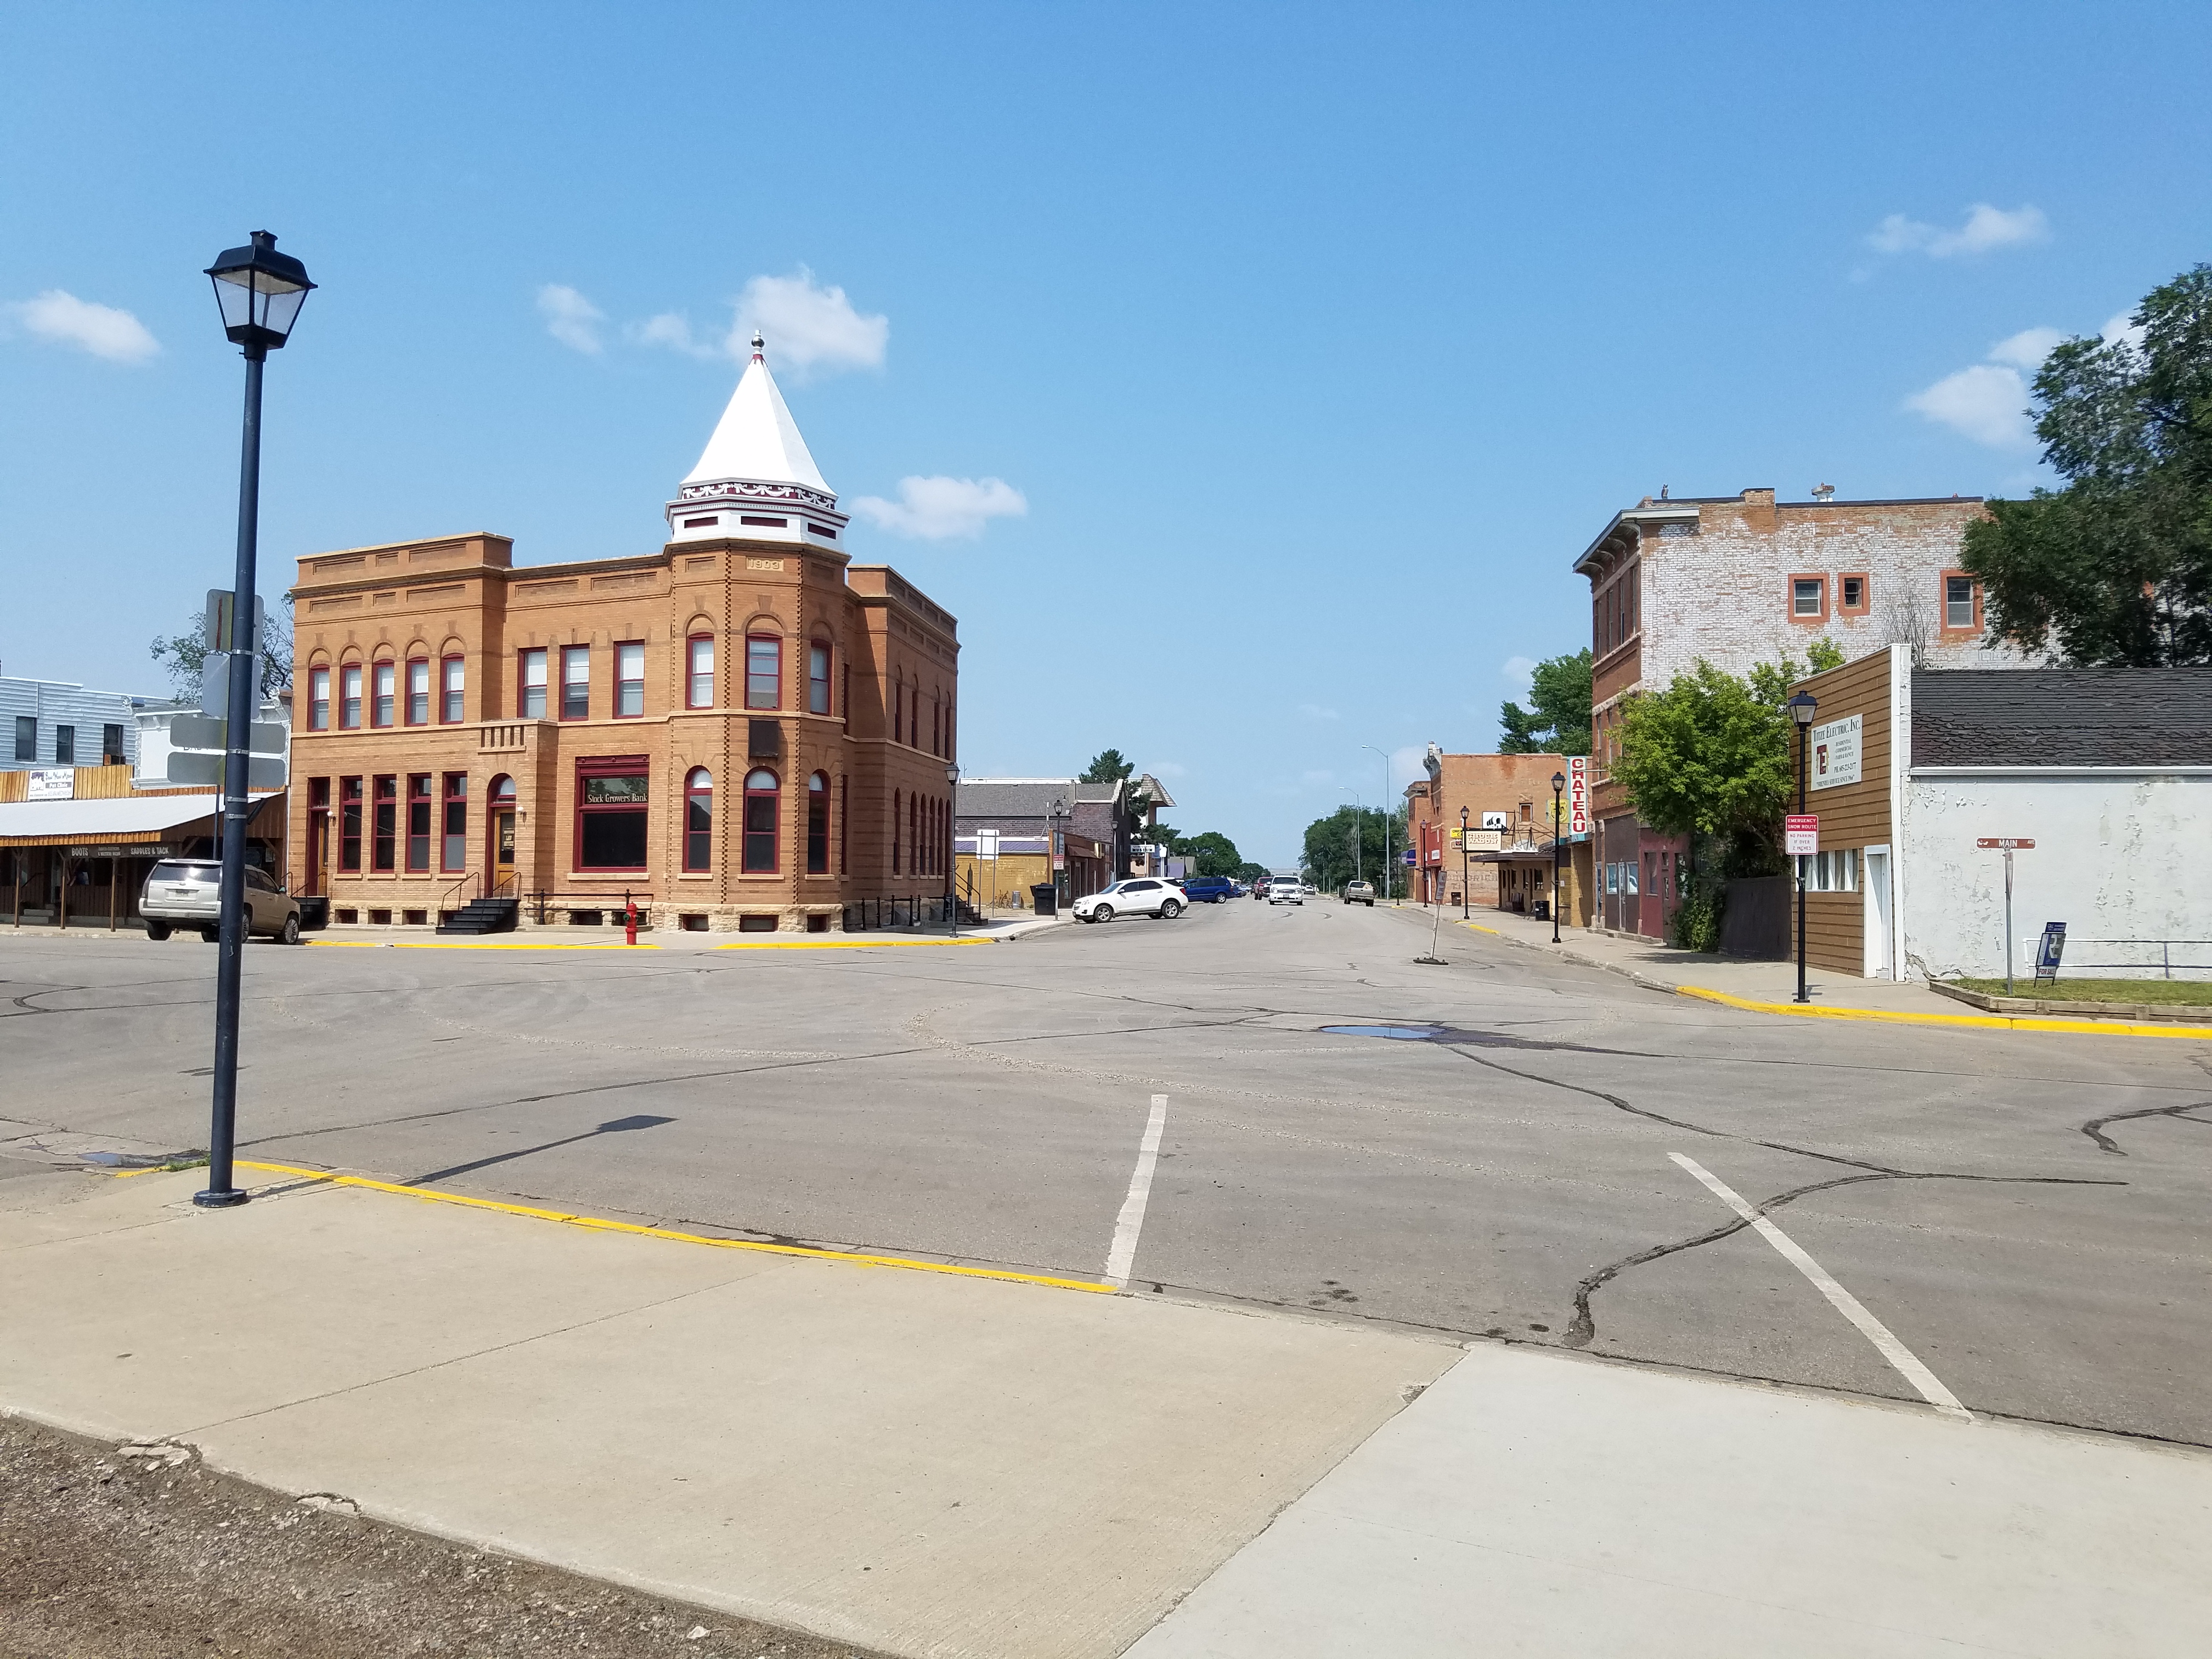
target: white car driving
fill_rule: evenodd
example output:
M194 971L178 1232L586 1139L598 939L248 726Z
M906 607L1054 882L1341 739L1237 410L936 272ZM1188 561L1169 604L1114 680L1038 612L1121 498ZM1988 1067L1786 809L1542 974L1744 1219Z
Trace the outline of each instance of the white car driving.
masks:
M1296 877L1277 877L1270 879L1267 890L1267 902L1272 906L1278 903L1291 903L1302 905L1307 891L1301 879Z
M1141 915L1160 919L1172 918L1186 908L1187 900L1178 887L1170 881L1151 878L1136 878L1120 881L1098 892L1085 896L1075 902L1072 911L1078 920L1086 922L1110 921L1116 915Z

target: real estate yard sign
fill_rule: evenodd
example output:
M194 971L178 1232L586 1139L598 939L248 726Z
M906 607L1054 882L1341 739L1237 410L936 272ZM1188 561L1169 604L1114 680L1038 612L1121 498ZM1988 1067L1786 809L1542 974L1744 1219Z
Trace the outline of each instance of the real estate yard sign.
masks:
M1861 782L1862 715L1853 714L1834 721L1812 726L1809 734L1810 757L1810 788L1814 791Z

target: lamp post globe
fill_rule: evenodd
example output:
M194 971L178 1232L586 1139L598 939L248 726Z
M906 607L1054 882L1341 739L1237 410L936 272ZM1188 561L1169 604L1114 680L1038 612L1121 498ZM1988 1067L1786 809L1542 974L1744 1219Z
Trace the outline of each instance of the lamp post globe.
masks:
M1809 692L1799 691L1784 704L1798 730L1798 775L1797 811L1802 816L1807 810L1809 775L1809 729L1817 711L1818 700ZM1796 885L1796 951L1797 987L1793 1000L1801 1004L1808 1003L1805 861L1802 855L1794 860Z
M1554 943L1560 943L1559 927L1560 849L1563 838L1562 797L1566 781L1564 773L1555 771L1551 781L1554 793L1553 834L1553 860L1552 902L1551 907Z
M251 726L258 700L259 659L254 631L262 388L266 355L286 344L312 283L301 260L276 252L272 234L257 230L244 246L226 250L205 272L213 283L227 341L240 347L246 365L236 547L229 637L213 642L227 653L226 743L222 787L220 904L208 1186L193 1196L199 1206L219 1209L241 1204L249 1197L234 1181L240 1006L247 921L245 900L246 836L253 806L249 796Z

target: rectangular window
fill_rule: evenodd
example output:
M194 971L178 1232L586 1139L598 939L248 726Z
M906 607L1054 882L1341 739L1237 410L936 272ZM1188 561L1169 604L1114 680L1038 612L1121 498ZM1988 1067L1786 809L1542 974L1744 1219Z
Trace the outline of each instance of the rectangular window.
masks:
M696 708L712 708L714 703L714 642L711 636L695 636L687 641L687 707Z
M460 723L465 718L465 658L451 655L442 659L441 665L441 723Z
M74 765L76 760L75 728L74 725L64 724L56 726L54 760L58 765Z
M1864 616L1870 610L1870 578L1863 573L1842 574L1838 580L1838 612L1846 615Z
M426 725L430 720L430 665L428 659L410 660L406 665L406 700L404 719L408 725Z
M1818 622L1825 619L1826 612L1826 584L1825 577L1815 575L1800 575L1790 578L1790 615L1794 621Z
M590 666L588 647L572 646L562 647L562 685L561 717L563 720L588 719L589 715L589 685Z
M430 775L410 775L407 786L406 869L410 872L427 872L430 867L433 805Z
M125 747L124 728L120 724L108 724L102 726L102 757L105 763L127 761Z
M372 867L376 872L392 872L395 866L398 805L398 780L396 775L381 775L374 779Z
M621 643L615 647L617 679L615 715L618 718L634 718L643 715L645 684L644 647L641 643Z
M931 752L934 755L941 754L942 726L942 713L941 703L933 701Z
M741 870L745 873L775 873L780 869L780 842L778 821L780 782L775 775L762 768L747 775L742 804Z
M806 840L806 869L809 874L826 874L830 867L830 787L827 778L818 773L810 779L808 789Z
M578 870L642 871L647 866L648 768L644 757L582 760L578 763L576 854Z
M520 654L520 690L519 711L521 718L534 720L545 718L547 714L547 651L542 648L524 650Z
M891 735L894 741L901 740L904 731L905 717L904 687L902 682L895 684L893 717L891 726Z
M396 714L397 668L393 662L387 660L376 663L373 667L373 698L371 715L373 726L388 727L393 725Z
M1978 632L1981 627L1979 585L1970 575L1961 573L1946 573L1943 578L1943 629L1948 632Z
M341 672L342 690L340 722L342 726L348 729L358 728L362 722L362 670L359 665L345 666Z
M749 636L746 645L746 708L756 709L774 709L780 707L781 640L774 637Z
M328 668L318 668L310 672L309 729L318 731L330 729L330 673Z
M16 716L15 724L14 758L20 762L35 762L37 758L37 720L35 716Z
M465 871L467 862L467 775L464 773L447 773L443 780L443 808L441 868L448 872Z
M826 644L810 644L808 658L808 712L826 716L831 713L830 649Z
M340 823L339 866L342 871L358 872L362 869L363 799L362 777L353 776L340 779Z
M841 876L848 872L847 830L849 814L849 778L841 775L839 780L837 816L837 872Z
M694 769L687 781L684 800L684 869L690 872L707 872L712 868L713 788L711 774L704 769Z

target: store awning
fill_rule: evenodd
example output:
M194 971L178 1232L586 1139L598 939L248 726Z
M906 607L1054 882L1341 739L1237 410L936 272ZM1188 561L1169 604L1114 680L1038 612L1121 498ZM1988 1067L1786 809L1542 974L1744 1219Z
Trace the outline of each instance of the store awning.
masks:
M162 844L180 829L204 824L201 833L212 836L222 799L215 793L204 792L179 795L134 796L114 799L57 801L31 801L0 804L0 846L27 848L98 844L112 847ZM265 803L280 798L281 791L252 797L257 817Z

